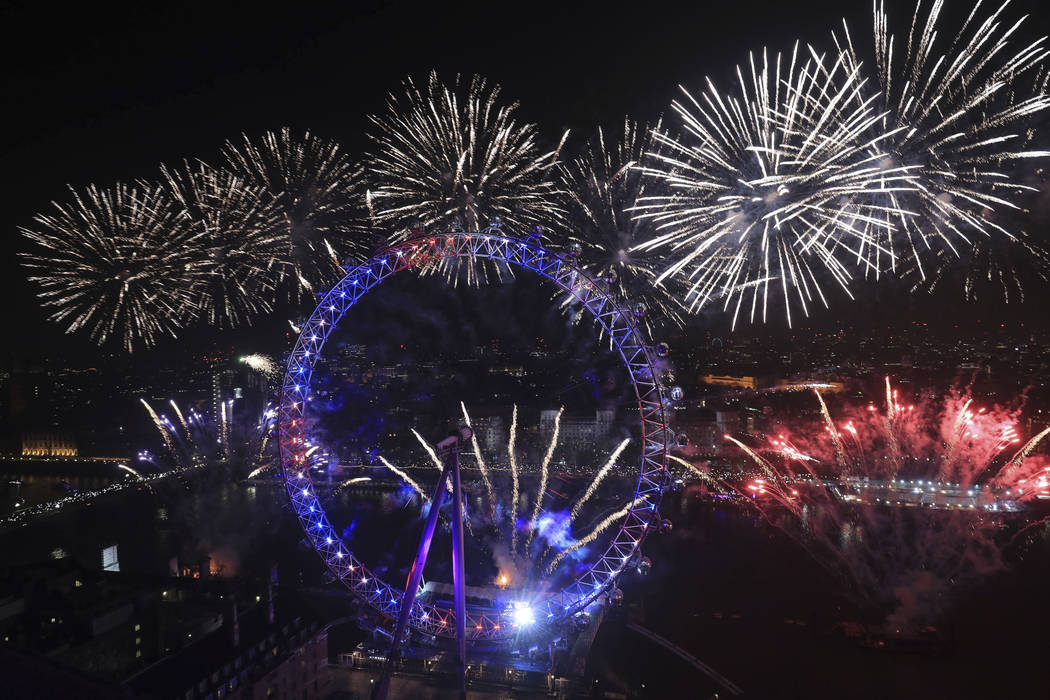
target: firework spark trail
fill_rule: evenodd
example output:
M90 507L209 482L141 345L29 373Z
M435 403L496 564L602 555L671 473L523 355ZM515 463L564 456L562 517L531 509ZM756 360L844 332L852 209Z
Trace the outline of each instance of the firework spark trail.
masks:
M1035 436L1024 445L1010 461L1010 465L1018 465L1031 454L1031 453L1047 435L1050 435L1050 426Z
M169 403L173 409L178 419L186 434L188 440L192 439L190 436L189 429L183 415L181 411L174 400L169 399Z
M444 471L444 466L430 444L413 428L411 431L426 451L436 469L441 473ZM449 480L446 479L445 486L448 493L452 493L453 488Z
M771 438L770 443L776 451L786 459L802 462L818 462L819 460L802 452L781 435L779 438Z
M361 477L353 477L342 482L333 489L332 494L335 495L349 486L359 483L370 482L372 477L363 476Z
M553 433L541 463L541 476L528 528L529 531L525 545L525 551L527 552L532 540L536 521L539 515L547 488L549 476L549 463L557 446L560 430L560 422L564 409L564 405L558 411L555 417Z
M770 463L752 450L746 445L730 435L725 435L724 438L734 444L753 460L760 468L768 474L770 478L776 481L780 481L780 475L775 471Z
M163 424L159 416L145 399L140 398L140 401L147 411L161 435L169 451L174 451L174 447L170 436Z
M1014 454L1004 467L995 477L993 481L998 484L1001 488L1012 486L1018 483L1018 474L1024 462L1047 435L1050 435L1050 427L1043 430L1032 438L1019 450Z
M490 507L490 515L495 518L495 503L492 485L488 471L482 455L476 433L473 430L468 412L464 402L461 402L461 407L466 425L472 430L472 446L476 459L478 465L482 475L488 498Z
M270 435L273 428L273 424L276 414L269 403L264 411L260 421L259 427L261 434L259 449L255 459L257 463L262 461L269 442Z
M240 362L271 380L277 378L280 373L280 369L269 355L253 353L238 358Z
M959 441L963 436L972 418L972 412L969 410L972 403L972 399L967 399L957 414L950 433L943 456L939 473L942 475L948 475L951 471L951 466L954 459L956 447Z
M761 478L756 478L742 488L732 487L737 494L746 498L750 495L755 498L767 495L771 496L776 500L778 504L785 507L794 512L796 508L787 494L774 482Z
M714 487L720 493L725 493L724 484L718 479L714 477L707 471L701 469L687 461L674 455L669 454L668 459L686 467L703 481Z
M511 470L512 481L511 512L510 518L512 534L511 543L511 554L516 556L517 540L517 513L519 494L519 478L516 451L516 440L518 411L515 403L513 407L512 418L508 443L508 454Z
M546 569L547 576L552 574L554 570L566 556L595 540L600 534L616 522L624 517L636 506L646 500L645 497L639 497L630 502L621 509L606 517L588 534L557 554L548 565Z
M847 469L847 464L845 454L840 435L832 419L821 394L819 390L814 388L814 392L819 402L821 414L825 422L826 426L834 447L836 463L844 473Z
M228 423L227 418L227 405L226 401L220 401L220 431L219 436L221 445L225 454L229 455Z
M275 465L269 464L255 469L248 474L247 479L251 479L258 475L267 469L268 469Z
M610 456L605 464L591 482L585 492L582 496L571 509L571 518L575 519L582 507L596 491L606 475L613 467L616 461L629 443L630 439L626 437L617 447Z
M379 456L380 462L388 469L412 487L416 493L420 495L424 503L428 502L430 500L416 482L405 472L396 467L383 457Z
M893 389L888 375L884 378L885 386L885 392L887 408L887 418L892 421L897 416L896 393Z
M116 466L121 469L131 474L140 480L144 480L144 476L136 470L124 464L117 464Z
M257 455L257 461L261 461L262 459L269 441L269 433L265 432L260 442L260 448Z
M890 457L896 472L901 468L903 455L900 440L897 433L897 420L901 413L897 403L897 392L892 388L889 376L885 376L885 390L887 407L885 416L886 434L889 444Z
M412 432L427 452L436 468L442 473L444 472L444 466L431 446L415 429L411 429ZM465 495L461 493L461 498L463 501L462 514L463 512L463 520L468 532L472 533L472 528L466 505ZM454 491L450 476L445 482L446 491L451 495Z

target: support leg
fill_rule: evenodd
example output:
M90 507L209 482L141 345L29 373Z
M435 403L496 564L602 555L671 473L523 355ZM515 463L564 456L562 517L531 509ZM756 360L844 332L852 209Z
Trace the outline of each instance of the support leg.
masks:
M464 516L459 465L458 449L453 449L446 458L445 471L452 465L453 503L454 514L453 521L453 579L455 602L458 665L460 684L460 697L465 700L466 696L466 622L465 599L464 526L463 520Z
M450 475L451 467L447 462L435 488L428 516L415 558L409 574L396 628L387 657L384 673L373 695L374 700L385 700L389 685L389 679L400 653L403 640L422 576L431 543L436 527L445 492L445 485Z

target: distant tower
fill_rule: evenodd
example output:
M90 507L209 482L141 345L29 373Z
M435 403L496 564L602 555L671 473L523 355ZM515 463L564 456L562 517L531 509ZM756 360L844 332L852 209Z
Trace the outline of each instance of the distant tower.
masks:
M219 424L221 416L222 398L222 371L214 367L211 378L211 410L212 418L215 424Z
M223 623L226 628L227 637L230 642L232 647L236 648L239 644L239 624L236 597L230 593L228 600L227 609L223 619Z

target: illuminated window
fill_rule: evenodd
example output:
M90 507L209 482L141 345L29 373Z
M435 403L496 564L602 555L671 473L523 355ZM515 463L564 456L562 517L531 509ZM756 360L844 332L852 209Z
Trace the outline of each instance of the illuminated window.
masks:
M120 570L118 556L118 549L116 544L102 549L102 567L104 571L110 571L119 572Z
M140 631L141 627L141 625L137 623L134 626L134 631Z
M142 654L142 653L141 649L137 649L135 654L136 658L141 658Z

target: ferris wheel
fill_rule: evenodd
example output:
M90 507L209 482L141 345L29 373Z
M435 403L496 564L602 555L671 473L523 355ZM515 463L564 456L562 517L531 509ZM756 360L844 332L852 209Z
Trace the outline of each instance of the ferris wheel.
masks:
M612 294L603 283L590 278L569 255L560 255L544 248L538 238L520 239L507 236L495 225L479 233L457 232L420 236L392 246L351 270L325 295L302 328L289 358L280 398L278 425L283 479L293 507L310 542L333 576L376 611L389 618L402 619L410 628L433 636L454 637L458 627L471 642L506 640L519 633L525 621L520 606L508 605L501 610L466 608L458 620L455 607L437 601L418 601L415 590L403 590L373 573L343 541L330 522L307 467L310 436L308 409L312 399L311 384L316 363L322 359L326 341L350 308L381 283L399 272L421 269L455 259L485 259L538 274L587 311L624 363L638 409L640 457L634 494L604 552L568 583L530 602L527 622L538 626L555 624L586 608L609 589L636 556L644 539L658 523L660 501L670 482L666 456L673 437L667 425L667 407L673 388L664 386L658 368L666 346L652 346L639 319L645 311Z

